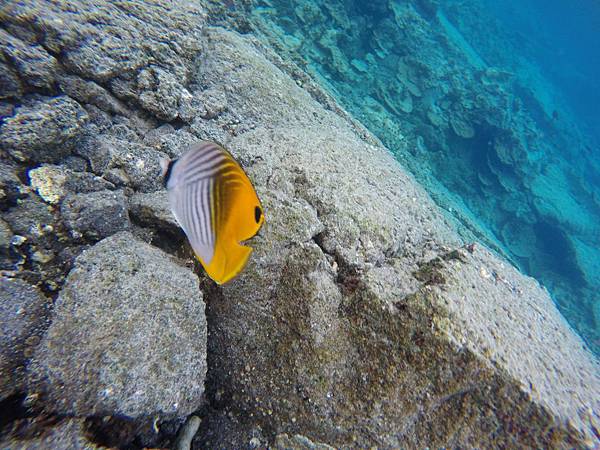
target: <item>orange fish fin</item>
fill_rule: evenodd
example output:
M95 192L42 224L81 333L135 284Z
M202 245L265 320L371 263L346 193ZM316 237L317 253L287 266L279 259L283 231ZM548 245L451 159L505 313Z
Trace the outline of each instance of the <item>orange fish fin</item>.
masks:
M223 284L227 282L237 275L245 266L252 252L252 248L233 241L229 242L225 250L222 244L217 245L212 261L207 265L203 265L208 275L218 284Z

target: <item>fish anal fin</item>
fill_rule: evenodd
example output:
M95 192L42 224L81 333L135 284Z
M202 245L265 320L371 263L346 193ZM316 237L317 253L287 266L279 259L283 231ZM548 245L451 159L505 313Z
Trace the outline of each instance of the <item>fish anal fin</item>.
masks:
M236 276L245 266L252 252L252 248L235 242L229 245L225 252L221 246L217 247L211 263L204 267L208 275L218 284L224 284Z

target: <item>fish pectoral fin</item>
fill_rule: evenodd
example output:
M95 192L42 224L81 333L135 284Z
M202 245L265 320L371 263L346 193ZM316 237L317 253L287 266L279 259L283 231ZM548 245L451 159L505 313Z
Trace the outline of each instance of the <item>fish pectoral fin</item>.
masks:
M253 249L237 242L234 242L226 247L220 246L217 248L212 261L209 265L205 267L208 274L216 283L223 284L227 282L237 275L245 266Z

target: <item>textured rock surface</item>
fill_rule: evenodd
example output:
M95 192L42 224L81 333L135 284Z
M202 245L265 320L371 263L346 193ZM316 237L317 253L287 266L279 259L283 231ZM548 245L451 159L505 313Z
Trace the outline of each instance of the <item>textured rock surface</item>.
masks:
M185 416L200 406L204 389L203 382L206 371L206 325L203 302L197 279L190 271L175 264L163 252L137 240L131 233L123 232L100 242L79 256L55 305L53 321L36 352L28 370L30 391L41 394L46 409L53 412L83 416L102 415L122 415L132 417Z
M304 436L300 435L289 436L286 434L282 434L275 437L274 445L270 448L274 450L332 450L335 448L322 443L315 443Z
M31 187L35 189L40 197L50 204L59 204L67 194L71 193L75 194L93 192L114 189L114 185L103 178L94 175L88 172L71 170L63 166L49 165L43 165L28 172Z
M168 202L168 198L166 190L152 193L140 193L133 195L130 199L130 203L129 207L133 218L139 223L144 226L153 227L176 234L182 233L177 222L170 209Z
M599 384L597 363L559 316L546 292L490 255L465 251L449 224L445 223L431 202L385 151L362 142L344 120L327 112L255 50L254 46L234 35L215 30L209 36L208 57L199 68L202 84L218 86L226 78L236 87L227 90L227 106L257 126L231 140L230 149L244 162L260 193L268 219L262 236L256 239L253 260L239 279L211 293L221 298L209 304L211 386L231 411L245 417L252 415L263 429L304 434L331 445L408 447L425 445L452 446L571 446L573 442L592 444L596 438ZM255 107L275 96L266 110Z
M106 190L90 193L69 195L61 203L61 214L73 238L77 239L84 238L90 241L98 240L129 228L129 220L125 195L122 191L110 191Z
M13 450L28 450L41 449L64 450L98 450L106 447L96 445L87 437L88 431L83 420L79 419L63 419L48 427L38 424L20 423L21 429L10 434L0 444L3 448Z
M45 433L63 433L55 414L75 415L73 436L81 436L81 418L86 418L86 435L104 445L168 447L184 418L202 404L205 370L208 405L195 413L203 416L195 447L243 448L270 445L296 448L351 447L569 447L597 444L598 416L598 369L591 355L560 319L545 291L481 248L467 249L459 233L391 155L307 76L252 37L205 27L202 7L234 11L235 2L115 2L86 0L72 3L28 0L0 6L0 38L8 48L0 53L1 111L8 115L0 129L6 153L0 163L0 231L11 239L1 254L14 274L57 295L50 326L28 367L28 408L52 415ZM255 250L245 271L230 284L218 288L200 273L202 293L195 275L140 238L177 256L188 252L167 208L160 175L159 157L176 157L197 139L214 139L232 151L254 182L265 208L266 224L251 244ZM398 110L411 109L407 94L425 96L407 65L398 69L404 88ZM468 136L469 122L450 125ZM208 334L203 313L203 299L208 303ZM303 10L304 17L317 17L314 11ZM332 54L337 64L344 64L340 54ZM49 128L47 143L40 126ZM368 8L386 10L379 2Z
M9 270L12 268L11 247L12 247L11 242L13 235L9 225L2 219L0 219L0 270Z
M86 435L108 445L168 446L179 424L162 424L158 433L151 427L153 418L186 415L200 404L204 378L206 343L202 296L198 291L195 275L171 262L166 254L147 248L129 234L128 240L142 255L126 254L127 244L104 257L109 263L95 281L105 281L107 293L92 293L93 280L83 286L71 277L67 288L61 290L77 256L97 241L125 229L173 253L182 245L182 233L172 227L166 235L162 229L171 218L152 215L149 224L136 215L134 224L129 221L130 197L137 191L152 193L161 187L159 157L179 155L183 146L199 139L185 130L178 130L181 121L190 122L207 111L188 90L201 43L200 34L205 19L200 5L184 1L132 2L88 1L67 3L39 0L1 3L0 10L0 142L2 149L0 157L1 268L58 298L51 316L52 324L30 373L30 386L7 378L9 392L28 394L26 407L43 407L46 413L68 412L86 416L102 411L107 414L156 415L132 421L100 421L86 430ZM13 422L19 432L22 412L18 403L3 404L2 421ZM56 418L31 419L44 425L29 434L64 434ZM38 441L16 432L12 446L59 446L58 441ZM100 244L85 255L73 272L85 276L84 261L105 247ZM169 279L143 299L139 296L161 281L147 275L150 270ZM112 311L99 308L103 301L115 301L114 316L106 316ZM150 261L135 274L131 268L145 259ZM88 319L80 323L69 314L76 312ZM143 284L135 294L127 291L138 282ZM70 349L68 357L59 357L62 347ZM156 209L146 199L144 212ZM89 303L73 305L73 297ZM167 309L158 296L167 295ZM61 382L70 395L61 395ZM108 343L113 346L112 353L104 351ZM173 120L175 125L163 124L163 120ZM23 352L17 344L10 351Z
M0 400L17 393L25 391L25 364L32 354L47 324L49 301L38 289L19 279L0 278L0 328L2 332L0 336Z
M21 195L19 187L21 185L20 181L15 172L15 165L7 161L0 160L0 208L3 210L15 205L17 200Z
M23 106L16 109L15 115L5 120L0 132L0 143L11 151L12 155L19 159L38 161L56 161L67 155L72 148L74 138L80 131L81 126L85 123L88 117L86 112L78 103L67 97L58 97L43 100L31 106Z

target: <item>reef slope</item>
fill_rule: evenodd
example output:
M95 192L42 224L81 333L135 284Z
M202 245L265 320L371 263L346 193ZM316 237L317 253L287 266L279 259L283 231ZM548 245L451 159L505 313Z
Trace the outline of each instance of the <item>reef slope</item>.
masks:
M71 6L41 1L12 3L0 9L2 52L1 202L3 243L1 263L6 277L23 279L1 293L6 305L16 287L31 296L30 304L51 304L42 322L3 307L25 322L16 335L19 351L10 351L11 341L1 341L3 355L14 355L14 366L24 366L27 382L1 388L5 406L27 396L28 413L15 411L3 434L3 446L34 445L44 440L107 445L167 446L183 417L196 408L204 419L195 446L238 448L263 444L281 448L315 442L341 447L584 447L598 444L599 384L597 363L559 314L545 290L482 247L464 242L447 218L385 148L304 75L250 35L205 25L204 10L187 2L82 2ZM158 162L161 156L176 156L198 138L220 141L238 158L255 185L265 209L266 225L251 245L256 249L245 272L223 288L212 284L196 266L201 288L196 289L186 245L167 211ZM125 383L101 386L90 397L60 398L60 382L78 374L77 361L61 358L59 349L78 345L70 337L90 334L101 344L105 323L113 323L106 344L110 348L121 323L127 324L128 344L118 346L119 359L133 358L129 334L140 336L140 356L157 344L171 353L164 367L154 360L149 370L149 396L136 404ZM127 378L96 346L84 342L77 351L92 355L84 370ZM191 394L177 405L160 398L161 378L179 397L177 377ZM184 284L178 289L154 289L147 278L166 279L171 269ZM191 338L182 342L168 324L178 313L188 317L179 325ZM156 314L141 304L144 294L160 309L160 297L169 298L168 309ZM149 317L135 328L123 310L127 305ZM199 398L204 380L204 344L207 348L206 402ZM106 299L114 305L97 314L95 303ZM119 296L141 283L141 287L119 305ZM118 421L95 419L97 411L106 417L125 413ZM202 301L206 302L207 331L203 326ZM136 383L144 384L144 371L136 370ZM87 318L81 326L70 314ZM109 387L116 402L105 399ZM95 269L104 274L95 284Z
M263 200L269 219L249 267L240 279L214 292L219 299L209 303L211 387L232 413L259 422L265 430L301 433L335 446L497 446L566 447L593 443L597 417L598 367L578 336L571 331L544 289L480 246L465 246L434 204L382 146L361 139L353 125L334 112L327 111L287 75L279 70L247 38L215 28L208 33L208 46L198 71L200 84L210 89L224 89L229 110L236 111L253 128L233 137L228 145L245 162Z

